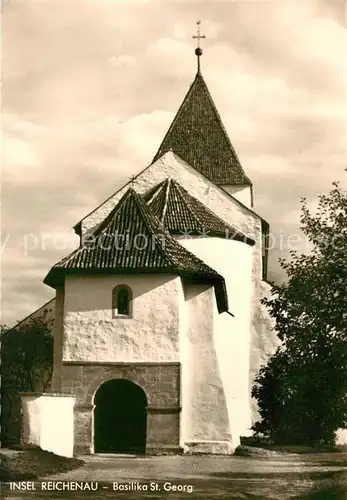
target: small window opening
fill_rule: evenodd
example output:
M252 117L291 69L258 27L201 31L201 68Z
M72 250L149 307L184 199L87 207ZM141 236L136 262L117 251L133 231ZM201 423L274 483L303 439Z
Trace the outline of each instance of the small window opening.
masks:
M131 316L132 296L131 289L125 285L121 285L116 287L113 291L112 304L112 309L113 317L124 316Z

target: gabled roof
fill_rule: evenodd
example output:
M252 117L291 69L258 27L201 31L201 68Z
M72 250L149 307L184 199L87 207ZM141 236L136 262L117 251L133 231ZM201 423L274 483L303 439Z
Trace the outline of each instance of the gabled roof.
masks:
M152 162L154 162L167 151L172 150L194 168L208 177L217 185L252 185L251 181L246 175L228 136L206 84L200 72L198 72L163 141Z
M143 196L152 212L161 222L170 233L171 235L182 236L196 235L204 237L211 237L215 236L228 239L234 239L252 245L256 242L229 225L197 199L192 196L174 179L168 178L147 192Z
M51 313L53 318L54 314L55 298L53 298L48 301L18 322L13 326L7 330L7 334L15 331L22 326L27 322L28 322L32 319L39 318L43 318L47 313Z
M125 188L130 187L134 182L136 183L146 171L152 167L153 163L144 168L116 191L104 200L96 207L79 220L73 227L76 234L81 237L82 235L82 226L83 222L118 194ZM267 221L260 215L248 206L243 203L237 198L236 198L226 190L221 187L222 186L214 185L225 198L234 201L232 202L249 214L259 219L263 222L268 225ZM188 163L171 150L164 154L163 157L158 158L157 162L166 161L169 157L171 162L173 160L180 162L182 166L191 167ZM207 182L214 182L205 174L199 172Z
M150 211L142 197L130 188L116 206L95 231L89 241L85 241L83 246L53 266L43 282L54 288L62 285L66 275L75 274L125 274L156 273L177 275L195 282L214 286L216 295L218 311L223 312L228 311L228 303L226 287L224 278L189 251L182 246L168 233L160 222Z

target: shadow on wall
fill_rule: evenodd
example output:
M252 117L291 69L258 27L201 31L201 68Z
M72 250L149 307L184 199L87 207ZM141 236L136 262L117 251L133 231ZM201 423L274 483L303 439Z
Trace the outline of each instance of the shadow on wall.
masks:
M93 301L85 300L71 300L71 297L76 296L76 298L81 296L81 288L84 288L84 293L88 295L88 284L92 292L95 290L95 286L92 281L95 277L95 283L98 284L101 276L88 276L88 283L85 279L83 286L79 286L75 286L69 290L69 312L75 312L79 313L88 312L92 312L96 310L105 310L108 303L111 310L112 304L112 291L115 286L123 284L131 288L133 301L146 294L155 290L177 278L173 276L156 275L156 280L150 279L154 276L148 273L148 280L145 280L146 275L144 274L139 276L135 276L125 275L127 276L117 275L111 276L109 280L109 284L105 284L104 290L100 290L100 294L93 293ZM105 292L108 299L105 301ZM76 285L78 284L76 277Z

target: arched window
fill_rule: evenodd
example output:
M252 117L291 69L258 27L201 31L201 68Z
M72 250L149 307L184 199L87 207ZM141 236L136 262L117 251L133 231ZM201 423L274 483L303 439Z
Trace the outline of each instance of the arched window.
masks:
M126 285L118 285L113 289L112 294L112 318L123 316L127 317L131 317L132 313L132 292L130 288Z

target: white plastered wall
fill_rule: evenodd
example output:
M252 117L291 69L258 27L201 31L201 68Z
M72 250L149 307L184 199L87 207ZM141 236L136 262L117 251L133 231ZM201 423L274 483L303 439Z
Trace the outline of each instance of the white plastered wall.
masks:
M37 446L46 451L49 451L58 455L69 457L73 457L74 437L74 406L75 400L73 396L52 394L33 394L30 393L21 395L22 405L22 444L25 446Z
M238 200L249 208L252 208L253 204L253 198L252 187L248 185L223 185L222 188L227 192Z
M205 315L212 314L213 324L212 322L209 342L213 342L217 360L216 367L219 373L226 399L231 432L234 443L242 435L248 435L251 424L251 414L249 400L249 383L251 336L252 275L252 247L242 242L217 238L191 238L184 240L180 240L180 243L221 274L225 278L229 301L229 310L235 316L233 317L226 313L218 314L215 297L213 301L213 311L206 310Z
M339 446L347 446L347 429L338 429L337 433L336 434L336 444Z
M65 285L64 328L63 361L118 362L168 362L179 361L179 303L182 284L179 278L171 276L142 274L143 275L122 275L67 277ZM119 284L125 284L131 288L133 296L132 317L126 318L120 317L112 318L112 289Z
M185 284L185 306L187 313L187 328L185 334L181 336L180 348L181 354L181 395L182 403L181 426L181 445L185 451L216 453L231 453L234 448L231 435L224 388L219 369L215 341L213 334L214 308L215 299L213 288L199 285Z

